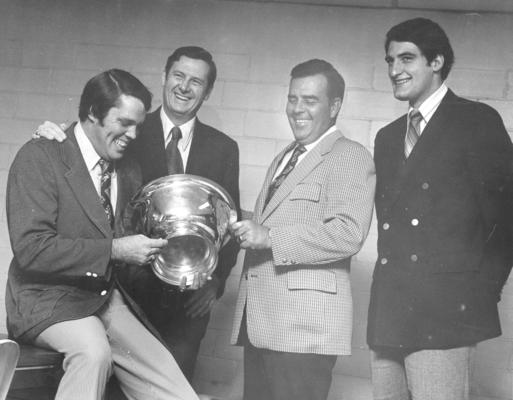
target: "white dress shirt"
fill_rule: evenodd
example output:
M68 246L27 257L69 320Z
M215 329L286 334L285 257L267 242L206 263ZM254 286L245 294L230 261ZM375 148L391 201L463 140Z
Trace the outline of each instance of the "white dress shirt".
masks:
M315 141L311 143L304 146L306 151L301 154L298 158L296 165L297 166L316 145L330 134L336 131L337 129L335 125L333 125L322 135ZM295 147L294 146L291 150L284 155L273 177L273 180L279 175L284 168L287 163L292 156L293 151Z
M420 129L419 136L421 135L424 129L431 118L437 109L448 90L447 86L443 82L442 85L433 93L419 106L418 110L421 114L422 118L420 122ZM408 113L408 117L409 119L410 112L414 108L410 107ZM407 125L409 127L409 120Z
M196 117L179 126L182 134L182 138L178 141L178 148L181 155L184 168L184 173L186 168L189 155L196 118ZM160 115L163 128L164 139L166 148L171 139L171 129L175 126L166 114L163 107L161 107Z
M98 163L101 157L98 154L83 129L80 122L78 122L74 129L76 139L81 153L83 157L96 190L99 196L101 196L100 192L101 188L101 168ZM115 215L117 196L117 174L114 167L114 169L111 175L111 182L110 199L113 212Z

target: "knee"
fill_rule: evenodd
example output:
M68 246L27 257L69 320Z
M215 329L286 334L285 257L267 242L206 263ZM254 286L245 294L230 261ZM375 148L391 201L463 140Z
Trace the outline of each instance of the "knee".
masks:
M96 342L71 354L67 354L64 361L64 368L66 371L66 366L70 366L75 365L82 369L90 371L103 371L108 373L112 368L112 355L110 347L108 344L100 344Z

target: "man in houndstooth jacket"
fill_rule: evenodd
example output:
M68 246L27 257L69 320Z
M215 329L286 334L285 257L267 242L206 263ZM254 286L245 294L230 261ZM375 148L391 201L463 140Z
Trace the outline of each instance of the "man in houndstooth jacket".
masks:
M352 303L349 277L351 256L359 251L367 235L372 215L375 180L374 164L370 155L364 147L344 137L335 125L344 95L344 80L332 65L322 60L310 60L293 67L286 111L295 140L272 161L256 204L253 219L234 223L232 230L246 252L231 341L244 346L244 400L268 399L323 400L327 398L331 382L331 372L338 355L349 355L351 351Z

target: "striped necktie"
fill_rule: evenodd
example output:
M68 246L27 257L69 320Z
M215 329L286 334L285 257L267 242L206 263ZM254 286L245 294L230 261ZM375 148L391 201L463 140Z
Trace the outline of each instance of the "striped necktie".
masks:
M405 139L405 143L404 152L406 159L409 156L420 136L420 123L423 118L421 113L416 109L412 109L409 114L409 120L408 127Z
M182 157L178 148L178 141L182 138L182 134L180 128L175 126L170 130L171 139L166 147L166 154L167 162L168 174L184 174L184 168L183 164Z
M294 168L298 160L300 155L306 151L306 149L302 144L297 144L290 158L285 166L278 176L274 179L270 185L264 206L264 209L274 194L289 174Z
M113 164L107 160L101 159L97 162L101 169L100 191L100 195L101 203L104 209L112 229L114 226L114 215L112 205L110 199L111 179L111 175L113 171Z

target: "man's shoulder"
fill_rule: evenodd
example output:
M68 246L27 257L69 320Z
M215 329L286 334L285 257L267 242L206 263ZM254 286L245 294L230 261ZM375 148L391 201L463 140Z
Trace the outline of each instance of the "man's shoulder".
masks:
M368 149L362 144L354 140L348 138L344 136L342 132L338 131L338 132L333 134L333 143L331 151L334 155L350 152L365 158L372 158L370 153Z
M491 117L498 117L499 113L492 107L484 102L476 101L455 95L449 98L444 106L453 108L453 111L458 117L465 113L466 118L473 120L479 119L486 116Z
M198 119L197 118L195 130L195 134L202 135L209 138L211 140L225 146L237 146L237 142L225 133L209 125L205 124Z

